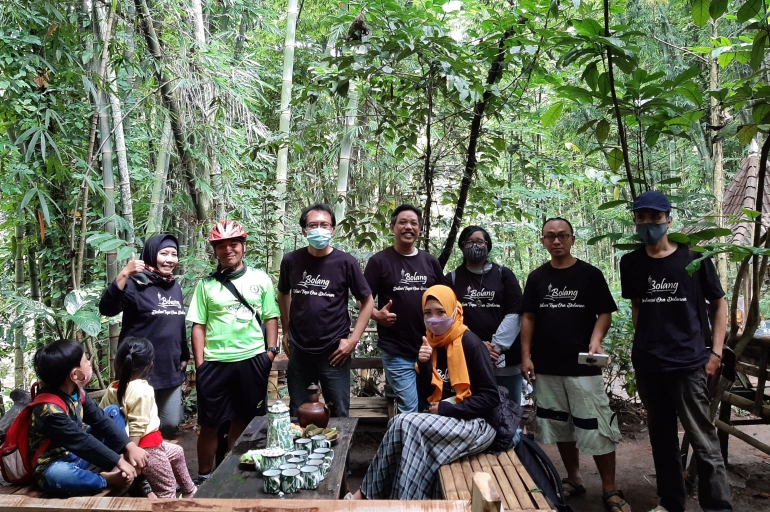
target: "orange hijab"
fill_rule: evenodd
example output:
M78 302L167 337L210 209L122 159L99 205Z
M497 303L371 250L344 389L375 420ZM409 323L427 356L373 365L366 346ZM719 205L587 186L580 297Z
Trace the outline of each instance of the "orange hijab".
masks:
M436 370L437 358L436 347L444 347L447 352L447 360L450 382L456 393L456 400L460 402L471 395L469 374L462 345L463 335L468 328L463 324L463 309L452 289L443 285L434 285L424 292L422 299L423 310L429 297L435 297L446 311L449 316L453 316L454 322L450 330L440 336L434 335L431 331L426 329L426 335L428 342L434 349L431 358L433 369L431 382L435 388L433 394L428 398L429 402L439 402L443 394L443 381Z

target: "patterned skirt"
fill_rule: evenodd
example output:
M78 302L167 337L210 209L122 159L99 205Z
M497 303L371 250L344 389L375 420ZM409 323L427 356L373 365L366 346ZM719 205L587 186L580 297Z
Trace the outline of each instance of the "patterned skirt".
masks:
M452 462L464 456L480 453L493 443L496 432L484 419L464 420L426 413L408 413L398 415L390 420L386 434L362 482L361 491L367 499L396 499L413 500L438 498L438 471L441 466Z

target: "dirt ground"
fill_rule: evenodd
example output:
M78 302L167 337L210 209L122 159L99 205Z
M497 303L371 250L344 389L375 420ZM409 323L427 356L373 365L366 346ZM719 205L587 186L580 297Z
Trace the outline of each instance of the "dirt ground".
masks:
M620 425L623 437L617 452L617 463L616 480L634 511L648 511L656 505L655 474L646 426L640 410L620 414ZM732 436L729 445L728 472L736 512L766 512L770 510L770 457ZM385 424L366 424L360 426L353 438L348 483L351 490L357 490L371 460L376 452L385 430ZM604 510L601 501L601 487L597 470L590 457L581 455L581 472L588 493L569 502L575 512L598 512ZM184 448L191 475L197 476L196 437L194 429L188 428L181 431L179 442ZM770 425L742 426L743 431L766 444L770 444ZM555 446L543 446L562 477L566 474ZM689 499L687 512L703 512L696 500Z

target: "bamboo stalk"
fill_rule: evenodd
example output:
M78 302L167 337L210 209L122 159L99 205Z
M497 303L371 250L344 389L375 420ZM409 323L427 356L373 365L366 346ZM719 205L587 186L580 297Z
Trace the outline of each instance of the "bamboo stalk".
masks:
M147 236L158 233L162 230L163 222L163 212L165 193L165 187L167 179L170 159L172 138L171 131L171 122L168 113L164 120L159 150L156 159L152 190L151 193L151 203L150 212L147 229Z
M17 294L23 295L24 277L23 243L25 233L23 224L17 223L15 227L15 235L14 239L15 245L14 249L15 277L15 290ZM20 340L23 336L23 324L19 324L15 330L13 347L14 351L14 387L24 389L24 355Z
M348 106L345 118L345 127L340 149L340 154L338 168L337 197L337 202L335 206L335 215L338 222L344 218L346 210L346 200L348 188L348 179L350 168L350 160L353 141L353 136L356 129L356 124L358 109L358 96L357 85L355 81L351 80L349 84L348 97Z

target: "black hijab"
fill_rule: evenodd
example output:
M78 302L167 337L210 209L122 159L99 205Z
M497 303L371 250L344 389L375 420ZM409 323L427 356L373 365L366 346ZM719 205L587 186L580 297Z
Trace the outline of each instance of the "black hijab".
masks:
M143 274L147 277L148 281L157 284L173 284L175 280L173 275L169 276L164 276L159 273L157 269L157 254L163 249L169 247L173 247L179 252L179 244L177 239L174 235L168 234L159 234L153 236L146 241L141 254L141 258L147 267ZM141 283L142 279L136 281Z

